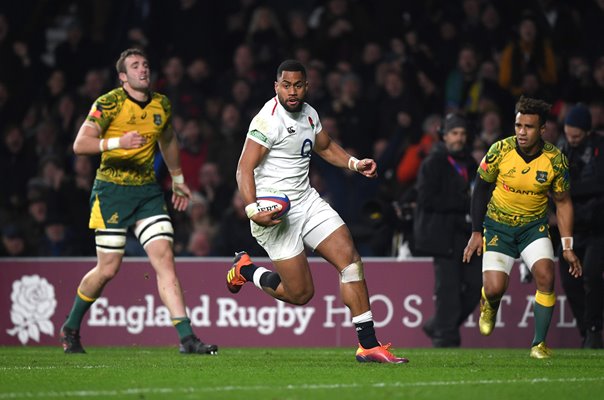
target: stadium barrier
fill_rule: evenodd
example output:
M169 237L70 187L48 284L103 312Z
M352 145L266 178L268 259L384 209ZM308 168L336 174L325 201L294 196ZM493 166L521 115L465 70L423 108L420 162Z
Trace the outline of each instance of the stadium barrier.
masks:
M338 275L330 265L319 259L311 258L310 263L315 285L315 296L306 306L291 306L277 301L262 293L252 284L247 285L236 295L229 294L225 285L225 274L232 261L222 258L177 258L177 267L194 331L205 341L231 347L258 346L283 347L356 346L356 337L348 310L340 301ZM59 330L72 305L78 283L82 277L95 263L95 259L0 259L0 345L58 345ZM84 346L143 346L176 345L177 337L168 312L159 299L154 271L146 259L125 259L118 275L107 287L85 317L81 331ZM429 347L431 343L420 328L433 311L433 270L430 259L415 259L404 261L377 258L365 260L365 275L367 279L378 339L390 342L396 347ZM461 328L463 347L529 348L533 336L534 322L532 308L536 286L521 283L517 266L512 271L510 286L501 306L496 329L490 337L481 337L477 328L478 307ZM552 348L575 348L580 346L580 338L569 306L557 280L556 284L557 304L547 340ZM257 259L255 263L269 267L267 259Z

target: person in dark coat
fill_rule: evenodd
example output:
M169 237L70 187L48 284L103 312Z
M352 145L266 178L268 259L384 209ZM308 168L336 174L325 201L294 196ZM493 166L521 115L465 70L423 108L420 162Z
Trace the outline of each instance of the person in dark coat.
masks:
M460 114L448 114L445 119L442 131L442 141L436 144L429 155L421 164L417 184L417 205L414 224L414 243L416 255L434 256L435 290L435 313L423 326L424 332L431 338L434 347L458 347L461 343L459 328L463 321L472 313L479 301L482 281L481 258L475 258L468 265L462 262L463 253L471 227L469 215L472 183L476 174L477 166L466 146L467 135L466 128L466 121Z
M574 210L574 248L577 255L583 262L583 276L576 280L569 272L568 262L559 254L560 277L583 340L582 348L603 348L602 330L603 326L604 286L603 274L604 270L604 191L604 138L591 130L591 117L589 109L584 104L577 104L569 110L564 125L565 139L560 149L568 158L571 183L571 194Z

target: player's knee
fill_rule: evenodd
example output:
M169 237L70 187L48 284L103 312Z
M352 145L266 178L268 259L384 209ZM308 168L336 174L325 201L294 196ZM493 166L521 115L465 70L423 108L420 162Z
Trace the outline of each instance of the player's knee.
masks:
M304 288L304 289L296 293L292 294L290 298L290 302L295 305L304 305L306 304L313 298L314 294L314 289L312 288Z
M345 283L356 282L364 280L364 270L362 261L359 260L352 263L343 269L340 273L340 279L341 283Z
M148 218L141 221L135 229L134 232L144 249L151 242L162 239L171 242L173 241L174 231L169 216L165 215L160 215Z
M101 253L118 254L120 258L124 253L126 241L126 229L97 229L95 232L95 238L96 250Z

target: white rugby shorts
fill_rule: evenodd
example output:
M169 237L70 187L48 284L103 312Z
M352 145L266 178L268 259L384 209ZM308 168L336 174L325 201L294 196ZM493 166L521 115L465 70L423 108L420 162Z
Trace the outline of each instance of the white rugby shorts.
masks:
M268 254L271 260L277 261L292 258L303 252L305 244L314 251L319 244L344 223L338 213L324 200L320 196L314 188L310 188L307 194L299 200L292 203L291 208L280 224L269 227L263 227L250 220L252 234Z

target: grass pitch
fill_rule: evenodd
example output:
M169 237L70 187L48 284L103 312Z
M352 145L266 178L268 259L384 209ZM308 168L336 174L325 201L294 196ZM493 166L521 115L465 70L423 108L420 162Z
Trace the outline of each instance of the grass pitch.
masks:
M400 365L361 364L354 360L354 348L224 348L215 356L180 355L175 348L105 347L89 347L87 355L65 355L59 347L0 347L0 399L288 399L489 399L596 399L604 393L604 351L573 350L555 349L554 359L535 360L528 358L528 349L394 349L395 353L410 358L411 363Z

